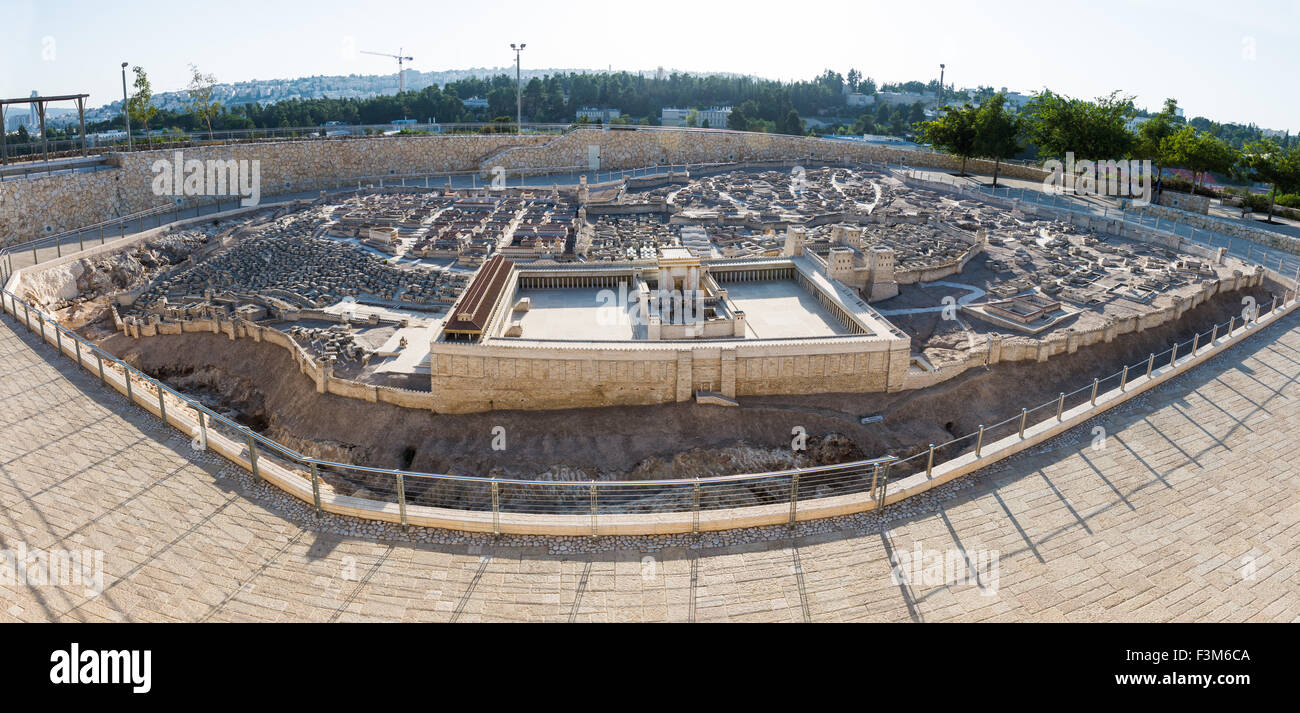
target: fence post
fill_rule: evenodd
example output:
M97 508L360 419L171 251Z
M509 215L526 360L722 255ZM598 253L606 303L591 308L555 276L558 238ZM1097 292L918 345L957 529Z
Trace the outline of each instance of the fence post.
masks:
M199 433L200 443L203 450L206 450L208 446L208 440L205 413L199 408L197 412L200 434Z
M1199 346L1199 341L1200 335L1198 331L1194 336L1192 347L1192 353L1193 357L1197 353Z
M890 469L893 461L884 463L882 476L876 494L876 511L883 512L886 500Z
M129 369L125 365L123 369L125 384L126 382L126 393L129 405L133 405L134 403L132 388L132 382Z
M66 356L62 348L62 329L55 325L56 339L56 348L61 356Z
M935 444L931 443L929 446L929 450L926 471L927 480L932 476L932 471L934 459L935 448Z
M158 394L158 398L160 417L164 425L167 425L167 422L165 406L164 390L160 382L155 382Z
M1229 339L1234 331L1235 323L1235 315L1231 315L1230 319L1228 331Z
M701 486L698 476L693 484L693 508L692 533L698 535L699 533L699 522L701 499Z
M1146 376L1149 380L1152 374L1154 363L1154 352L1149 355L1147 370L1146 372Z
M251 430L247 429L247 439L249 451L250 463L251 472L255 480L260 479L260 475L258 467L258 458L255 440Z
M102 385L106 383L103 365L102 355L96 352L97 366L100 381Z
M80 340L74 338L74 348L78 367L82 367L82 357L81 353Z
M1025 432L1027 417L1027 409L1022 407L1022 412L1019 427L1019 438L1023 440L1025 436Z
M1171 367L1175 366L1176 362L1179 344L1176 341L1172 348L1171 355L1170 365Z
M1125 364L1123 370L1120 387L1122 393L1126 390L1126 385L1128 377L1129 370L1129 366Z
M1090 405L1095 406L1096 404L1096 399L1099 383L1099 378L1094 378L1092 386L1090 401Z
M319 468L317 462L311 460L310 465L315 516L319 518L322 512L321 506L319 480Z
M495 479L494 475L491 484L491 497L493 520L493 532L494 536L500 536L501 532L499 520L499 484Z
M1058 403L1057 416L1058 422L1063 422L1063 406L1064 402L1065 394L1064 392L1059 392Z
M982 423L979 427L975 452L975 456L977 459L981 457L982 443L985 431L985 427Z
M398 491L399 517L400 523L404 531L408 529L408 524L406 510L406 500L404 484L404 477L403 473L399 471L396 475Z
M598 537L597 515L598 505L598 498L596 481L592 480L590 486L590 500L591 530L591 537Z
M789 525L794 526L796 522L797 504L799 481L799 477L798 472L795 472L792 477L791 483ZM873 489L874 487L874 474L873 476Z
M1219 330L1219 325L1215 324L1212 332L1211 345L1213 347L1217 341L1217 338Z
M28 304L25 301L23 304L24 310L24 314L26 325L29 330L29 332L33 330L30 323L30 312Z

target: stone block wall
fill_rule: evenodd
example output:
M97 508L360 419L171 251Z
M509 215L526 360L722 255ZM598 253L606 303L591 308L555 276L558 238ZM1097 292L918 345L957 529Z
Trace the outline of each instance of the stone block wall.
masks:
M506 147L536 144L549 140L547 135L432 135L418 136L327 139L219 145L182 149L183 160L258 160L262 196L332 187L337 179L432 172L463 172L476 170L484 158ZM153 192L154 163L159 160L175 161L175 150L160 150L108 155L113 169L84 173L60 174L0 182L0 242L10 239L24 241L46 234L88 225L172 202L172 196L159 196Z

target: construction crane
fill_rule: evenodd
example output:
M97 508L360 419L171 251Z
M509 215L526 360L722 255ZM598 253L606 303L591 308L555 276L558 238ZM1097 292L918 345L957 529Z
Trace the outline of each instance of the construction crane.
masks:
M399 81L399 94L404 91L403 61L413 61L413 57L401 55L402 48L399 48L399 54L394 55L392 54L367 51L361 51L361 53L388 57L396 59L399 67L398 75Z

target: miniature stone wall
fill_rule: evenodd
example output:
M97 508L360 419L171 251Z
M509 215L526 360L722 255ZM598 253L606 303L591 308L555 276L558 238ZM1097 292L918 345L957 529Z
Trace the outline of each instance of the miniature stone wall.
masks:
M728 397L792 393L881 392L901 389L909 360L909 341L882 336L874 339L834 338L761 343L739 341L721 345L599 345L595 343L560 345L536 342L473 344L435 343L431 363L435 411L457 413L501 409L548 409L669 403L692 400L696 391L712 391Z
M258 160L262 198L286 191L298 192L334 186L336 180L355 177L411 174L427 172L460 172L476 170L483 158L506 147L542 143L550 138L544 135L434 135L423 136L328 139L194 147L181 150L183 160ZM67 173L0 182L0 242L10 239L24 241L46 234L83 226L161 205L172 205L172 197L153 193L154 163L159 160L174 161L175 150L161 150L109 155L109 163L117 168L86 173ZM211 204L211 196L200 200Z

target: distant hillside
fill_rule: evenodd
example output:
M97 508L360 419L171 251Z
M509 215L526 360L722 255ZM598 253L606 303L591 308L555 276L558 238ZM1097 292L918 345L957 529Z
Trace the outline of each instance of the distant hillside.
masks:
M288 79L251 80L215 85L214 98L226 106L239 106L251 103L263 105L294 99L344 98L363 99L383 95L395 95L399 89L396 71L389 74L316 76ZM487 78L503 74L514 75L514 67L476 68L425 72L409 69L404 71L404 83L407 90L419 90L432 85L443 87L448 83L470 78ZM161 110L184 111L187 94L183 90L157 93L152 103ZM597 74L605 70L543 68L522 70L523 79L574 72ZM121 111L121 99L87 111L87 121L102 121Z

